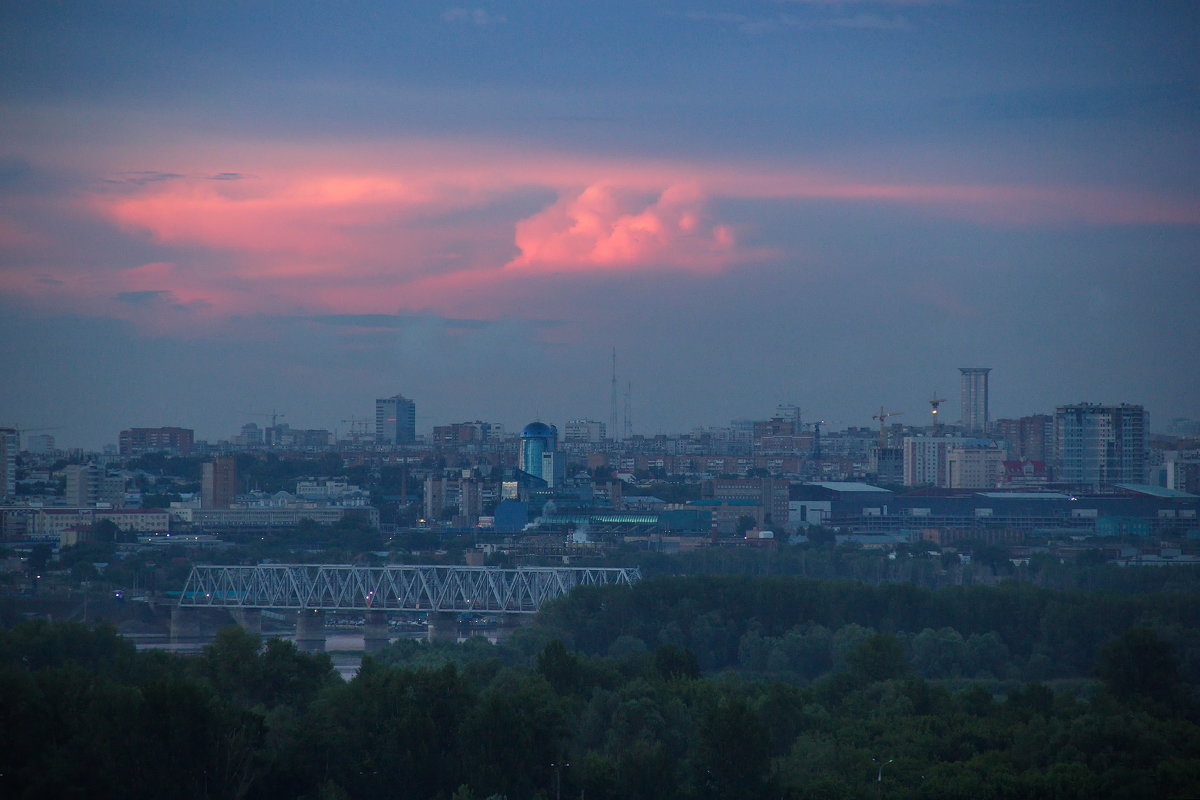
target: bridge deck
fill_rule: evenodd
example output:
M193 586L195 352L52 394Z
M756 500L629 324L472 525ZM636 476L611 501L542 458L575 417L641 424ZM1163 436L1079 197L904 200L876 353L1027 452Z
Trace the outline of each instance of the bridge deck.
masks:
M401 565L381 566L273 564L254 566L194 566L179 600L180 607L311 609L347 611L431 611L533 614L547 601L560 596L581 585L619 584L630 585L641 577L637 568L532 567L506 568L423 565Z

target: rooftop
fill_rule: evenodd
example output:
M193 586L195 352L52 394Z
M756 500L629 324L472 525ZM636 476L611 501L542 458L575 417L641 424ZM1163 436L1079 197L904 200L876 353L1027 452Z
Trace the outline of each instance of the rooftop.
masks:
M845 492L865 492L892 493L888 490L860 482L809 482L804 485L821 487L832 491Z
M1200 499L1200 496L1186 492L1160 486L1147 484L1127 483L1115 484L1116 487L1124 490L1166 499Z

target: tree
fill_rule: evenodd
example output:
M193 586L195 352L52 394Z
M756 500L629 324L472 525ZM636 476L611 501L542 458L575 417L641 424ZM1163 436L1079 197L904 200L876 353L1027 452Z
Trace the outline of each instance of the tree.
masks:
M698 728L699 741L694 754L693 768L697 784L703 796L733 800L744 798L751 800L768 796L768 770L770 763L770 740L756 717L741 697L725 695L719 698L716 704L702 716Z
M897 637L889 633L877 633L863 641L846 655L846 662L850 669L870 681L881 681L903 676L911 670L905 655L904 645Z
M1113 693L1122 698L1143 697L1168 701L1176 692L1180 682L1178 657L1173 646L1152 629L1144 627L1134 627L1124 632L1101 649L1095 671Z

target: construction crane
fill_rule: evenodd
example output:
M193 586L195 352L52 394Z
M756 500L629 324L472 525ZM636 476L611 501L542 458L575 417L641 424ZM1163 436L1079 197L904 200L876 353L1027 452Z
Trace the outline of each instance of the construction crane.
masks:
M271 427L276 428L278 419L287 415L276 410L273 409L268 412L242 412L254 416L269 417L271 420Z
M369 420L365 418L355 417L341 420L342 423L350 425L349 439L357 444L366 438L370 438L368 427Z
M929 401L931 407L932 429L932 433L935 437L938 433L940 428L939 417L938 418L940 404L946 402L946 398L937 398L937 392L935 391L932 397Z
M886 412L883 406L881 406L878 414L872 416L872 420L879 420L880 424L880 431L879 446L881 450L887 447L886 431L886 420L891 417L903 414L905 412Z
M818 420L810 423L813 431L813 436L812 445L809 457L813 460L821 460L822 456L821 445L821 425L827 424L825 420Z
M24 436L31 433L57 430L61 430L62 426L41 427L33 428L27 428L15 425L8 429L15 433L18 449L21 449L25 446L22 440Z

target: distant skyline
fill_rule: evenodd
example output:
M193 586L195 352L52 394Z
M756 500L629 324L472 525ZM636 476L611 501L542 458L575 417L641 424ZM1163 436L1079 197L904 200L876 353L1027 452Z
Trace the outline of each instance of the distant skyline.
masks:
M990 418L1042 413L1076 401L1144 404L1156 431L1173 417L1200 418L1200 83L1200 8L1194 3L848 0L567 4L546 2L333 4L299 0L283 4L9 4L0 10L0 276L0 426L49 427L63 445L97 448L131 426L183 425L214 441L274 407L295 427L346 429L343 419L372 417L375 399L400 393L417 401L418 427L481 418L516 429L532 419L609 418L610 352L616 346L622 392L631 381L633 432L651 434L768 415L782 402L837 425L868 425L880 406L905 413L893 421L922 425L936 390L948 422L959 420L959 367L990 366Z

